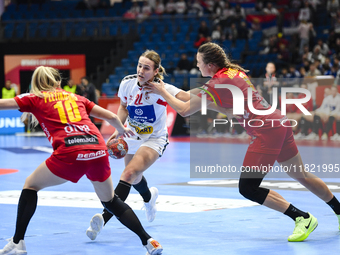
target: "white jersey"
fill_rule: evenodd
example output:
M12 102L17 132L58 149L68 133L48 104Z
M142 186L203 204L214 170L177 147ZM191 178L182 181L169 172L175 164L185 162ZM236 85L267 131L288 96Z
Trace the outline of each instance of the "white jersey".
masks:
M317 112L321 112L327 114L329 114L340 113L340 95L338 94L334 97L331 95L328 96L324 98L321 106L315 111Z
M127 120L127 126L132 130L133 130L136 136L144 140L153 137L155 138L165 136L167 135L166 116L166 108L167 104L163 97L159 95L145 92L138 82L137 75L129 75L123 79L120 85L118 95L123 103L127 104L127 109L129 113ZM165 84L166 90L173 96L177 95L181 90L170 84Z

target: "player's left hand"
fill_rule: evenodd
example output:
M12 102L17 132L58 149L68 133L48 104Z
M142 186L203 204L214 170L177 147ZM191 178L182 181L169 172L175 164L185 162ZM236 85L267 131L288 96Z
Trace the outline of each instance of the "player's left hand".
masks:
M149 93L153 93L161 95L165 90L164 82L161 80L159 80L159 83L155 82L147 82L143 87L144 90Z

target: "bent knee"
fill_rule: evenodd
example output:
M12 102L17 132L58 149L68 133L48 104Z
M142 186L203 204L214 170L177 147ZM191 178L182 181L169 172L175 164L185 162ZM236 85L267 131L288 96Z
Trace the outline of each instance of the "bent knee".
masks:
M242 181L242 178L239 183L239 193L246 198L254 202L256 202L260 204L263 204L269 192L269 189L263 188L258 186L250 185L249 181Z
M122 174L121 179L129 183L133 183L138 176L140 172L134 168L128 167L126 168L125 168Z

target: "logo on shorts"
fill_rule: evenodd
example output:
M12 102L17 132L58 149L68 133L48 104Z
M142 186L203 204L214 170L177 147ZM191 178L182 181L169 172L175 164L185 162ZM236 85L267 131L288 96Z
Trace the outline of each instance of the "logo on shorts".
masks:
M90 160L102 157L106 155L106 151L104 150L99 150L101 151L94 152L83 154L79 153L76 160Z
M66 147L81 145L94 144L99 144L99 142L97 136L93 135L79 135L77 136L72 136L65 138L64 139Z

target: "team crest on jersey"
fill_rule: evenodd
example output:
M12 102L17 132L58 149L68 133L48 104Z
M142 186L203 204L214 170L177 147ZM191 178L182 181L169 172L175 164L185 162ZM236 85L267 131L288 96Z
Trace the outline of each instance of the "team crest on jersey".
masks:
M139 108L138 108L135 110L135 114L139 116L142 115L143 115L143 110Z

